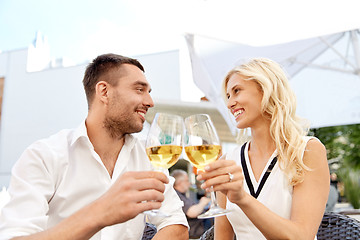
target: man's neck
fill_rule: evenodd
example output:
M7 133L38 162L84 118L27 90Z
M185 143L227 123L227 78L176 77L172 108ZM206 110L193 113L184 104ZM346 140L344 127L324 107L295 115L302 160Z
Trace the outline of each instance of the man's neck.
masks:
M86 119L85 123L86 123L87 132L89 139L93 146L95 151L100 157L110 176L112 176L117 159L120 152L125 142L125 135L120 138L115 138L111 137L109 133L103 128L102 123Z

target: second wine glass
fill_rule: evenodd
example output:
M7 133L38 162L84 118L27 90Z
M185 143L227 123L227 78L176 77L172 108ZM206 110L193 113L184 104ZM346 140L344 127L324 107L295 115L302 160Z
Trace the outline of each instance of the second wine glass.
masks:
M183 147L183 118L177 115L162 113L157 113L151 125L146 142L146 152L149 159L155 170L163 172L175 164L180 156L182 152ZM170 216L169 214L160 212L159 210L146 211L147 214L155 216L160 216L165 217Z
M222 153L219 138L214 127L212 122L210 118L207 114L198 114L190 116L185 119L185 126L186 130L185 141L185 151L191 163L200 171L204 171L204 167L208 164L216 160L220 157ZM210 209L206 212L198 216L199 220L200 219L215 217L224 215L229 212L229 211L219 207L216 200L215 193L211 190L211 204Z

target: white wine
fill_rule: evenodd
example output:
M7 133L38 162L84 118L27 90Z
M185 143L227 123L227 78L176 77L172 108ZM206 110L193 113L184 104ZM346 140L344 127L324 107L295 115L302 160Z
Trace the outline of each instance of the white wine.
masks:
M181 154L182 150L182 146L172 145L161 145L163 146L158 146L150 147L146 148L146 152L153 166L157 168L169 168L175 164Z
M221 146L219 145L200 145L198 146L189 146L185 147L185 151L188 157L191 162L196 168L200 170L204 170L205 165L215 161L216 160L220 157L222 152L221 150Z

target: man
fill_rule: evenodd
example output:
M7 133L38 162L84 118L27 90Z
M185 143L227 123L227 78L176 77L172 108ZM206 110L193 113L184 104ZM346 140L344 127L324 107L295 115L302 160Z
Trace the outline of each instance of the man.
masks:
M199 238L202 234L206 230L204 224L204 220L198 219L197 218L204 210L209 203L210 199L206 197L202 197L196 205L195 201L187 197L186 194L189 189L190 185L190 180L189 182L188 174L184 171L179 169L175 169L171 174L175 179L174 188L182 201L184 202L183 210L187 217L190 228L189 233L189 238Z
M172 216L167 218L153 217L149 216L149 220L157 226L158 231L154 239L188 239L186 219L181 209L182 204L165 174L153 171L145 152L143 144L131 134L142 130L147 110L154 105L150 94L151 88L144 75L144 68L137 60L113 54L106 54L98 57L87 67L83 81L88 103L88 116L78 129L64 130L47 139L35 142L25 151L13 168L9 192L12 200L3 208L0 224L0 238L7 239L18 236L23 236L15 239L140 239L145 225L144 211L159 208Z

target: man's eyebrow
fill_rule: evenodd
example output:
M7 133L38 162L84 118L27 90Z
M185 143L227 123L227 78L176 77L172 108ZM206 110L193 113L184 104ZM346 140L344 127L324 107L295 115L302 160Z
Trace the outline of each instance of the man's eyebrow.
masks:
M149 85L148 83L141 81L137 81L133 84L135 85L139 85L142 86L146 88L150 88L149 90L149 94L152 90Z

